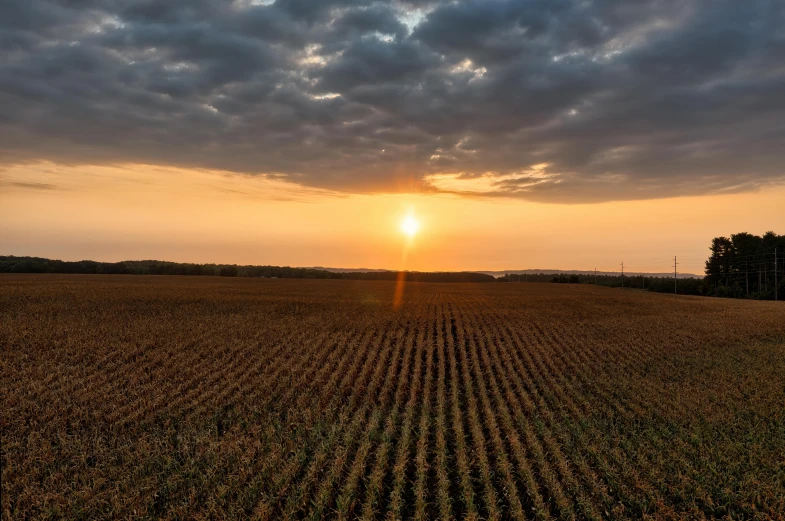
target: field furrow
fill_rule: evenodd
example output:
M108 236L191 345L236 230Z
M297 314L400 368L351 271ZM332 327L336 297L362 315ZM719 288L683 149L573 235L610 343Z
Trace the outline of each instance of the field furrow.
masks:
M368 281L230 280L223 278L17 275L0 277L0 411L3 519L122 518L154 519L469 520L783 519L785 432L785 323L781 303L676 297L572 284L393 283Z

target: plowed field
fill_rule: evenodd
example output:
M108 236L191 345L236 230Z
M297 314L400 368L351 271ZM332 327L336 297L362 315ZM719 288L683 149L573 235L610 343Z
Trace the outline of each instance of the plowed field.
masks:
M45 518L462 519L580 519L785 518L785 303L683 297L580 285L509 283L465 284L407 284L400 307L393 310L395 283L172 277L18 275L0 277L0 368L3 519Z

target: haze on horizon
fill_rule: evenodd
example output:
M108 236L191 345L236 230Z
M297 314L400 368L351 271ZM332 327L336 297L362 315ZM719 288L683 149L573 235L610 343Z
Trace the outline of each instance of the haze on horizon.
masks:
M173 261L381 268L403 267L400 221L413 212L422 225L406 255L405 268L422 270L587 269L616 270L621 259L634 271L666 271L674 254L683 257L682 272L700 273L711 237L743 231L760 234L785 222L785 3L770 1L512 1L237 0L111 1L5 0L0 11L0 254L107 260L154 258Z

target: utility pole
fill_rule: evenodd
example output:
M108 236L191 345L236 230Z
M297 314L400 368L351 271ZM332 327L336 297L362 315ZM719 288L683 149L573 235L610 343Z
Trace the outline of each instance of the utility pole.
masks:
M621 262L621 281L622 289L624 286L624 264L625 263Z
M674 256L674 294L677 294L677 258L678 257Z
M778 250L775 246L774 264L775 266L774 275L775 297L775 301L779 300L778 299L778 284L777 271L778 265L777 258Z

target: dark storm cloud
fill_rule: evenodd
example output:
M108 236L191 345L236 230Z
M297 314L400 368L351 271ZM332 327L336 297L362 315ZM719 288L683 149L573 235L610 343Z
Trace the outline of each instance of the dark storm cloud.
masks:
M0 163L17 163L45 159L69 164L135 162L278 174L302 184L348 191L387 191L405 187L462 192L477 190L478 181L484 193L563 202L631 199L754 189L785 178L785 4L777 1L652 1L484 0L458 2L343 0L278 0L274 2L211 0L133 1L111 0L3 0L0 9Z

